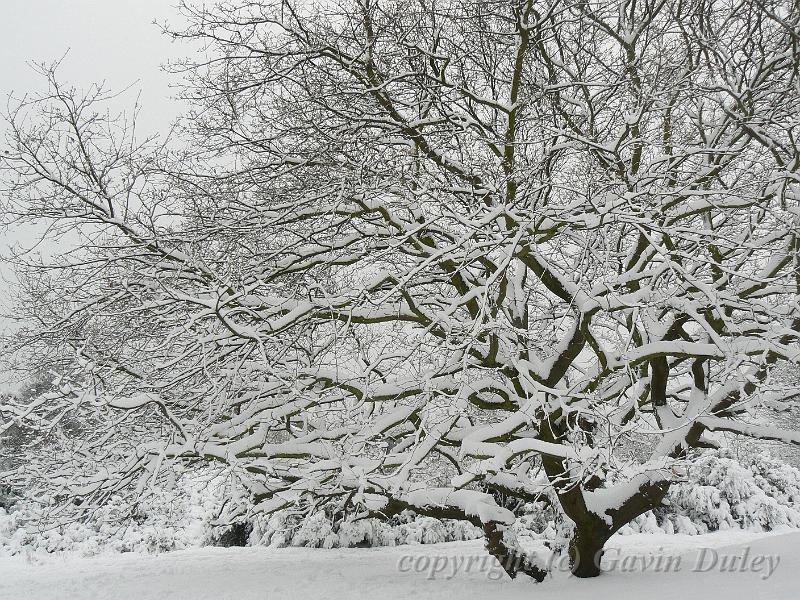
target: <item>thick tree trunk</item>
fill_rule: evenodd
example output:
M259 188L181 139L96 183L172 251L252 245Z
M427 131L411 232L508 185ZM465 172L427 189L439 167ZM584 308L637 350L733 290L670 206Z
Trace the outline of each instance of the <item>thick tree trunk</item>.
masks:
M572 475L566 461L560 457L542 454L542 463L546 473L555 490L563 511L575 524L575 530L568 549L572 574L578 577L594 577L602 574L600 562L605 544L614 532L638 516L660 504L669 487L669 479L651 481L650 477L644 478L637 490L623 489L624 495L617 506L608 507L602 516L590 510L584 494L594 492L603 482L598 476L578 484ZM558 428L549 420L549 428L542 428L539 438L546 442L559 443L566 434L562 426ZM619 484L626 486L631 482Z
M604 545L611 535L611 529L603 523L586 523L582 525L576 524L576 529L569 546L569 552L571 572L577 577L585 578L598 576L601 572L600 563Z

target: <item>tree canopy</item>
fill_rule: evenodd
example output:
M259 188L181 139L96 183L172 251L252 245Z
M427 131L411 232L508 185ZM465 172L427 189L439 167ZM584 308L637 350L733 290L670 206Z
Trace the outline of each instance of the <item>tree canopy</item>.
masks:
M719 431L799 443L800 433L758 423L756 412L780 409L798 393L774 376L777 364L797 362L799 351L800 22L797 3L770 0L478 1L347 0L314 2L232 0L201 8L182 5L189 26L167 34L203 43L203 52L175 66L190 110L168 142L136 139L134 122L103 113L103 90L80 94L48 72L50 91L11 110L9 148L3 158L7 220L47 222L48 234L79 242L47 262L28 261L22 268L19 314L30 323L11 339L13 349L59 373L59 388L31 402L2 407L16 419L45 429L68 413L93 424L80 440L83 467L73 466L71 490L89 503L137 480L142 487L178 462L217 461L242 483L252 511L331 504L358 514L387 516L402 510L473 521L485 529L488 550L503 560L520 553L502 532L515 516L495 501L498 494L524 499L548 496L575 526L570 548L575 575L598 575L595 557L613 532L658 503L696 449L716 445ZM542 577L529 558L507 568ZM618 474L633 461L638 475L621 481Z

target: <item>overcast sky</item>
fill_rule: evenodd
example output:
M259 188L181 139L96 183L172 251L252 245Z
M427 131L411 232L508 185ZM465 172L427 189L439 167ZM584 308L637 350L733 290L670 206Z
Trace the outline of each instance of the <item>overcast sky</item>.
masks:
M179 22L172 0L3 0L0 22L0 89L4 100L11 91L17 95L28 90L41 89L41 78L26 64L32 61L54 61L69 51L62 65L61 78L81 86L104 80L114 89L120 89L138 81L137 87L142 89L143 125L156 128L168 125L178 110L176 103L169 100L171 78L158 67L167 59L179 56L187 51L185 44L173 43L153 24L153 20Z
M184 44L172 43L152 21L180 23L173 0L2 0L0 17L0 95L4 109L10 94L18 98L27 92L44 89L43 80L29 67L29 62L53 62L66 54L59 71L63 81L85 88L94 82L105 81L111 90L121 90L133 84L133 90L120 100L120 109L132 107L137 91L141 90L141 112L137 127L140 132L164 131L180 111L180 105L171 98L170 83L176 80L162 71L159 66L170 58L178 58L191 50ZM17 231L0 232L0 257L4 254L10 242L24 241L31 232ZM0 314L7 308L6 286L0 280ZM7 267L0 262L0 277L8 280L11 276ZM4 125L0 123L0 133L4 133Z

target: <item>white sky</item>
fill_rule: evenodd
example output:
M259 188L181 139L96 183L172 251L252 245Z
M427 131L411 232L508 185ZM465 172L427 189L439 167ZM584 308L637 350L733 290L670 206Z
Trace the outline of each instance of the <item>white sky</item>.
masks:
M174 44L153 24L153 20L179 22L172 0L3 0L0 22L0 90L4 100L12 90L16 94L42 87L40 77L27 66L28 62L54 61L69 51L61 67L62 78L79 86L105 80L112 89L121 89L133 83L142 90L142 125L158 128L168 125L179 109L169 98L170 76L160 71L160 64L168 59L180 56L188 50L184 44Z
M171 98L170 83L177 80L160 70L160 65L169 59L186 55L192 50L185 44L171 42L152 21L180 23L173 0L2 0L0 19L0 112L5 108L10 94L18 98L26 92L45 89L42 79L27 63L34 62L54 62L67 53L59 70L61 80L81 88L88 88L92 83L105 81L110 90L121 90L133 84L132 90L120 99L120 109L132 107L137 95L141 90L141 110L137 128L141 132L165 131L180 111L180 105ZM10 243L26 242L26 232L21 230L4 232L0 229L0 257L4 254ZM4 280L13 280L13 276L0 258L0 313L6 312L7 306ZM0 135L4 136L4 125L0 122Z

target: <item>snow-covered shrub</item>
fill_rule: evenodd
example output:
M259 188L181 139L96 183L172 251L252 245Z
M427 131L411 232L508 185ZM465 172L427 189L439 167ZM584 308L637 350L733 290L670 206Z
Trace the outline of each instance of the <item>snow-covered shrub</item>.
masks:
M355 519L349 516L334 518L322 511L303 517L290 511L280 511L268 517L255 519L251 542L255 545L267 545L275 547L298 546L323 548L392 546L407 544L428 544L475 539L483 536L483 531L466 521L443 520L422 516L406 511L387 520L372 518Z
M460 541L482 537L484 532L467 521L440 520L430 517L417 516L410 512L404 512L390 521L397 533L397 544L427 544L451 541Z
M800 528L800 471L764 453L751 455L737 460L731 450L722 450L705 452L688 470L687 481L672 485L664 500L664 505L653 511L646 512L621 529L620 534L641 533L676 533L696 535L719 530L740 529L767 531L784 528ZM561 548L568 538L567 531L569 524L550 502L528 503L512 528L517 537L543 541L552 548Z
M445 521L417 515L407 511L386 521L373 518L358 519L346 514L330 515L323 510L306 515L287 509L265 516L246 516L230 508L231 492L223 478L202 474L182 478L173 488L151 490L134 505L124 496L115 496L82 520L65 519L53 510L54 504L44 499L22 499L12 511L0 510L0 554L75 552L84 555L93 555L102 552L122 552L154 553L206 545L267 545L275 547L300 546L323 548L369 546L392 546L402 544L426 544L479 538L484 533L467 521ZM220 515L237 515L228 520Z
M0 515L0 548L4 554L72 552L89 555L105 551L155 553L212 543L216 531L215 522L224 501L224 482L209 475L196 475L180 480L175 487L151 490L134 503L124 496L114 496L106 503L77 520L70 514L57 511L58 505L52 498L22 498L15 505L13 511L3 511Z
M800 471L763 453L736 460L729 450L706 452L688 470L688 481L672 486L665 499L664 506L642 515L622 529L620 533L649 532L683 533L692 535L727 529L745 529L759 531L800 527Z
M23 548L27 545L29 539L29 535L20 525L19 513L16 511L7 512L4 508L0 507L0 556L21 553Z
M132 506L128 499L117 495L82 521L60 521L48 501L21 498L11 510L0 507L0 555L32 553L76 552L87 556L105 551L153 553L204 545L263 545L275 547L300 546L320 548L392 546L406 544L426 544L482 538L484 532L467 521L441 520L405 511L385 521L320 510L304 514L292 507L267 515L250 515L230 510L232 494L224 477L195 473L178 481L173 488L153 489ZM661 508L644 514L619 531L623 533L681 533L694 535L722 529L742 528L761 531L800 526L800 471L762 453L737 462L731 452L722 450L703 454L688 471L686 482L672 486ZM570 523L544 496L542 501L525 504L508 534L559 551L570 539ZM228 512L234 517L220 518Z

